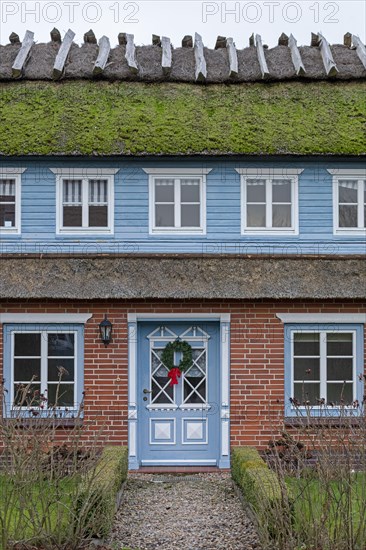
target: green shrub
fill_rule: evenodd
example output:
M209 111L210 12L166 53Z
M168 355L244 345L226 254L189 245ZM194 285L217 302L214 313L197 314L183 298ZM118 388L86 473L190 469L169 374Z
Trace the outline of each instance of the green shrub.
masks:
M116 505L117 495L121 488L122 484L127 477L128 465L128 453L126 447L121 447L109 446L104 448L100 459L95 469L87 474L83 481L83 486L76 504L75 517L75 530L81 530L91 536L102 538L108 534L112 526L116 510Z
M246 500L255 510L259 511L264 506L271 506L282 498L282 492L279 482L275 473L270 470L255 448L248 447L233 448L232 457L232 476L234 480L239 486Z
M293 500L285 485L281 485L275 472L269 469L266 463L260 456L256 449L249 447L237 447L232 450L232 478L240 488L246 502L254 513L257 521L258 530L264 547L268 546L276 535L276 531L278 524L279 510L283 511L286 510L286 513L281 513L281 517L284 517L286 525L281 525L281 533L286 534L289 530L293 515Z

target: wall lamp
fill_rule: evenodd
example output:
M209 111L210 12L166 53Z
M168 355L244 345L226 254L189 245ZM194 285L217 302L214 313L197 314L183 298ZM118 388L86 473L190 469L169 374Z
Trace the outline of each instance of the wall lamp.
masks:
M105 346L106 346L110 343L111 339L112 329L112 324L108 319L106 314L105 317L103 321L99 324L100 337Z

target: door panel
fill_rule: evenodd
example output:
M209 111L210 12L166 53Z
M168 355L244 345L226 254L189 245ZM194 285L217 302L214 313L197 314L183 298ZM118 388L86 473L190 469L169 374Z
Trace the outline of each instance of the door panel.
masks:
M219 324L214 322L197 323L193 322L140 323L138 331L138 406L139 410L138 435L139 459L142 464L217 464L219 453ZM183 373L177 385L171 386L168 376L169 369L161 361L162 352L169 342L174 342L177 338L190 344L192 348L192 365ZM181 359L177 355L176 363Z

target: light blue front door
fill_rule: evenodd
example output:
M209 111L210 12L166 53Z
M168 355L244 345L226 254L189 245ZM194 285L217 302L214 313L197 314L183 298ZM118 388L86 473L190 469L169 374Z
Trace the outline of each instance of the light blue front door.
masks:
M155 323L148 322L138 324L138 393L137 397L138 415L138 456L141 465L217 465L219 458L220 432L219 402L220 390L219 347L219 324L214 322L177 322ZM162 352L168 342L173 342L178 338L182 341L187 341L192 347L192 365L181 377L177 385L171 386L167 367L161 361Z

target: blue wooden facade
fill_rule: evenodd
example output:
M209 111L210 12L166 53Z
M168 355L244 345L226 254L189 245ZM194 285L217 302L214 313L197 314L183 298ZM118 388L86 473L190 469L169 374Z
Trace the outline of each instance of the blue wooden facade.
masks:
M364 254L366 250L366 234L362 231L356 234L338 235L334 233L333 222L334 215L332 174L327 170L336 169L365 170L365 164L362 160L336 161L331 158L320 160L305 159L287 160L262 159L254 161L212 158L201 160L186 159L150 160L120 160L106 158L102 160L21 159L16 162L1 161L0 168L22 167L25 171L21 175L21 230L19 234L8 234L2 230L0 238L1 253L46 253L83 254L108 253L112 254L137 253L251 254L293 254L331 255ZM242 234L241 229L241 177L237 169L251 167L266 170L295 168L303 171L298 175L298 200L299 230L297 235L264 235ZM103 168L119 170L114 176L114 226L112 234L56 234L56 175L50 169L65 168L72 170L79 168L98 168L98 173L103 174ZM187 235L181 234L149 234L149 175L144 171L153 168L176 168L182 172L185 168L209 169L206 178L206 234Z

